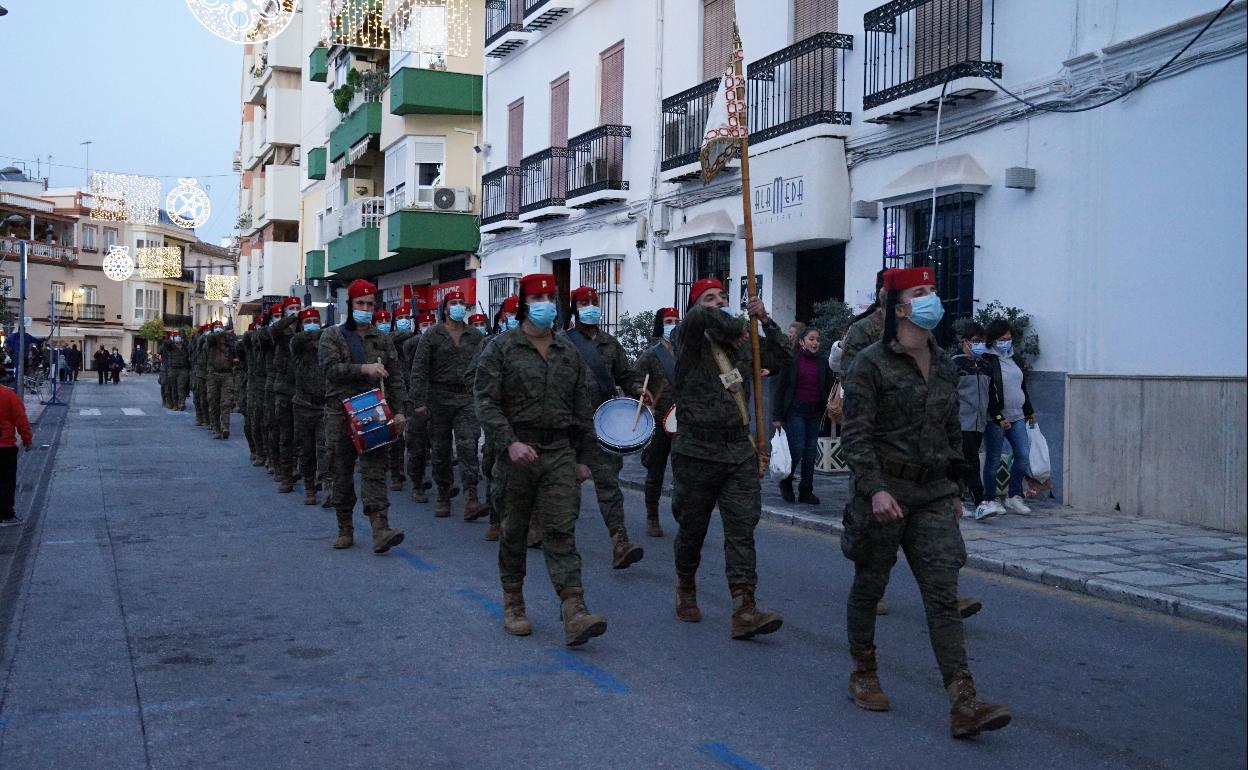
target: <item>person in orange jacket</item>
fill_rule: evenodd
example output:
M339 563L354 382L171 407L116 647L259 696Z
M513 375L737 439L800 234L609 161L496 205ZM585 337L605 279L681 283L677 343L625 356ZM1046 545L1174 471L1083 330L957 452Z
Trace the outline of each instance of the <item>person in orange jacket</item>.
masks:
M33 439L32 432L23 401L12 389L0 385L0 527L18 526L22 523L14 508L15 500L17 464L17 443L19 436L22 444L27 450L31 450Z

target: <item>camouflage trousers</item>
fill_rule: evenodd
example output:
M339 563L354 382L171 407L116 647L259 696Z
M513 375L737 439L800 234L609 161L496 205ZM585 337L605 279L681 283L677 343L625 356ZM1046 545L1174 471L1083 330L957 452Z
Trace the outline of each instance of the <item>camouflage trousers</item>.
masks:
M756 458L752 456L743 462L734 464L701 459L677 453L672 455L674 490L672 509L678 528L674 548L677 573L695 573L699 567L702 548L713 511L718 504L724 531L725 569L728 585L757 585L754 532L761 515L761 491Z
M334 402L332 406L327 404L323 411L323 430L331 461L332 490L331 505L337 513L349 517L353 511L357 500L355 489L355 469L358 458L361 474L361 496L363 500L363 511L366 516L387 511L389 507L388 492L386 484L387 452L385 446L369 452L358 453L351 439L341 404Z
M420 417L413 417L409 419L405 428L403 444L405 445L407 460L407 476L412 482L414 488L424 481L426 468L429 463L430 447L429 424L429 416Z
M207 402L207 425L215 433L228 433L230 426L230 419L234 406L234 396L233 377L232 373L221 374L213 373L206 378Z
M641 461L646 470L646 476L644 484L644 498L647 506L657 506L660 501L667 467L671 453L671 437L659 426L655 431L653 438L642 454Z
M542 544L549 578L556 592L569 587L581 587L581 558L576 548L575 530L579 509L579 492L575 472L575 456L571 446L539 448L537 460L529 465L516 465L501 451L492 469L501 488L499 496L503 505L499 546L499 568L501 582L504 588L521 585L525 579L527 558L526 541L531 517L540 508L545 536Z
M292 395L275 391L273 393L268 426L267 439L269 450L269 459L274 468L274 478L278 481L294 480L296 450L295 446Z
M324 404L313 404L297 397L293 401L294 430L298 475L302 478L305 489L312 488L318 483L324 486L330 483L332 469L328 442L325 441L324 424Z
M207 390L205 377L197 374L192 374L192 393L193 397L197 423L206 425L208 421L207 398Z
M902 505L905 518L882 525L872 515L870 500L856 494L845 507L842 550L855 564L855 573L847 604L847 629L851 650L869 650L874 648L877 603L884 595L900 547L904 552L922 596L932 647L945 683L956 671L968 669L962 623L958 608L958 573L966 561L966 552L956 516L961 503L954 497L944 497L919 505Z
M624 526L623 496L619 483L619 476L623 466L623 457L605 451L599 446L591 460L590 465L595 492L602 517L609 532Z
M267 437L264 428L264 419L263 414L266 394L262 387L249 387L246 402L246 409L244 413L244 428L251 452L262 460L267 460Z
M486 500L489 510L489 520L492 525L498 526L501 521L501 514L503 502L503 491L501 482L495 470L497 466L499 449L487 434L485 438L480 465L482 474L486 480Z
M465 403L461 405L437 404L431 408L429 431L432 454L434 482L439 487L450 487L454 483L453 462L457 457L459 465L461 484L464 489L475 489L478 483L480 472L477 456L480 428L473 404Z
M164 387L167 391L168 400L167 404L170 408L175 410L184 408L189 382L189 371L184 368L181 369L170 369L164 373Z
M404 466L406 451L406 441L402 438L387 446L387 465L389 477L392 481L396 481L401 484L404 480Z
M247 381L245 371L241 366L235 373L234 378L235 408L240 415L245 413L245 406L247 390Z

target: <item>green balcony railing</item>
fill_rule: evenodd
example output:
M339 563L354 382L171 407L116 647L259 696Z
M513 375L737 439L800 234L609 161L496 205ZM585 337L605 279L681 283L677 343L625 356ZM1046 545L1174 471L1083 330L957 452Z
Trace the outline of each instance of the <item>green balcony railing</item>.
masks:
M309 56L308 76L310 81L319 82L326 82L328 75L328 49L324 47L316 47L311 52Z
M375 227L363 227L333 240L328 243L327 258L327 268L341 278L350 279L374 275L378 272L378 263L381 257L379 235L379 229Z
M327 151L325 147L317 147L309 150L307 158L307 175L309 179L318 180L322 180L326 178L327 160Z
M322 279L326 277L326 254L325 250L311 250L306 253L305 258L305 278L309 280L316 279Z
M352 112L331 132L329 157L331 161L336 161L344 156L351 147L370 135L381 135L382 107L381 102L369 101L361 104Z
M474 214L426 211L410 209L404 209L388 215L387 250L395 254L386 260L394 265L394 269L404 268L459 254L477 252L480 242L480 233L478 219Z
M482 77L478 75L405 67L397 72L390 80L390 112L395 115L437 114L456 115L482 115Z

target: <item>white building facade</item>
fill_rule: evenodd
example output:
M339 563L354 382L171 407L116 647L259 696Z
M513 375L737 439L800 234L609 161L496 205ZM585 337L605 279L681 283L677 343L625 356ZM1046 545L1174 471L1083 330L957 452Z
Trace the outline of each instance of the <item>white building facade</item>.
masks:
M1106 4L1077 0L1041 4L1002 0L776 0L736 0L736 14L744 38L751 134L751 197L762 296L779 322L811 320L814 303L828 298L865 306L880 267L927 263L935 267L949 320L941 333L995 300L1028 312L1042 344L1028 385L1053 453L1056 492L1071 504L1244 531L1244 335L1245 3L1233 3L1182 56L1145 86L1108 106L1071 114L1033 109L1003 94L997 84L1055 111L1087 107L1134 86L1197 36L1223 4L1214 0ZM683 304L691 281L714 274L739 289L745 274L739 173L730 170L707 188L692 176L708 104L731 45L731 0L491 0L486 29L486 141L480 281L493 309L523 272L553 271L565 291L587 282L606 295L609 326L625 313ZM1198 452L1175 434L1211 419L1210 404L1242 429L1215 432ZM1189 295L1205 306L1237 310L1207 327L1186 314Z

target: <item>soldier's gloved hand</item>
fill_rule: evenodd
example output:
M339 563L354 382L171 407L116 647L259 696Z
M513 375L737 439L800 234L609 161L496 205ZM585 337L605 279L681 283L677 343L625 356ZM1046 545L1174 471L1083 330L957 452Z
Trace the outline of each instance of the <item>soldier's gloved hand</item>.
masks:
M517 465L527 465L536 461L538 456L536 450L529 445L522 442L516 441L508 446L508 452L510 460Z
M889 492L881 490L872 496L871 500L873 516L881 523L886 524L904 517L904 513L895 498Z
M578 464L575 467L576 476L578 483L582 483L590 479L592 473L590 468L588 465Z
M388 377L388 372L382 363L373 363L361 365L361 373L370 378L376 380L380 380Z

